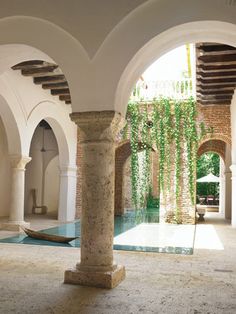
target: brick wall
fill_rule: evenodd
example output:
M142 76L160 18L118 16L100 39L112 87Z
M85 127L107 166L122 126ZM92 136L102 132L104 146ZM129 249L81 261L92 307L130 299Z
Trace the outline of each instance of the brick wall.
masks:
M223 158L221 159L225 160L225 155L226 143L221 140L213 139L207 141L203 143L202 143L198 150L198 155L199 157L205 153L209 152L213 152L218 154Z
M221 140L229 144L230 146L231 142L231 121L230 106L217 105L211 106L203 106L199 105L197 106L198 114L198 119L197 117L198 122L204 122L207 128L208 127L212 127L214 131L212 135L210 134L204 137L201 142L199 146L204 142L211 139L216 139Z
M198 154L200 155L205 152L209 151L213 151L220 154L221 157L224 158L224 153L225 143L231 144L231 132L230 107L218 105L216 106L203 106L197 105L198 115L198 122L203 122L208 127L212 127L214 131L214 134L209 134L204 137L199 145L199 149ZM115 215L122 215L124 212L124 176L123 178L124 165L131 154L131 150L129 141L125 141L117 144L115 159ZM191 206L190 207L189 199L186 192L184 192L187 186L188 176L186 171L182 178L182 200L181 200L183 209L182 214L184 221L189 223L193 223L195 218L195 213ZM78 219L80 216L82 207L81 192L81 185L82 181L81 176L82 154L80 147L78 143L77 150L77 156L78 178L77 183L76 216ZM153 173L153 188L154 196L159 195L157 180L156 176ZM153 166L154 172L156 172L158 161L158 157L157 155L153 157ZM127 177L128 173L125 169L125 174ZM168 207L171 207L170 203Z
M124 213L124 202L123 204L124 198L123 188L124 182L123 170L125 163L130 156L131 154L131 149L130 142L126 141L117 146L115 154L115 206L115 215L123 215Z

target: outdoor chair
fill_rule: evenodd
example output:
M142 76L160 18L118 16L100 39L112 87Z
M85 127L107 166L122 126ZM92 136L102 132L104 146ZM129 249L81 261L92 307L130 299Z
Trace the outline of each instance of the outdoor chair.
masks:
M214 203L214 195L208 195L207 198L206 202L207 200L207 205L213 205Z

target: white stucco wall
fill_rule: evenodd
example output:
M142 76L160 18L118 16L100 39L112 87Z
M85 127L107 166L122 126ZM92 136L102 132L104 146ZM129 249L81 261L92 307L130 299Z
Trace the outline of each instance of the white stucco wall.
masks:
M74 167L76 158L76 127L70 120L69 115L71 108L60 102L38 86L34 86L31 79L22 77L18 72L10 70L11 66L22 61L36 59L55 61L60 67L68 80L72 98L72 107L74 112L105 110L115 110L125 115L128 98L137 79L150 64L166 52L186 42L212 41L236 46L236 8L233 1L225 0L177 0L173 1L159 0L92 1L74 0L69 1L63 0L57 0L57 11L53 1L44 1L43 4L25 0L20 1L16 0L9 1L3 0L0 15L0 98L3 98L4 106L0 107L0 115L6 130L9 154L17 154L28 155L32 136L37 125L41 119L46 119L53 129L58 142L60 167ZM43 34L40 38L35 34Z
M49 211L57 211L58 207L59 191L59 187L55 188L59 183L59 158L55 159L54 164L50 166L49 165L51 161L54 157L58 155L58 148L56 140L52 130L46 129L41 128L43 127L37 127L33 136L31 144L30 153L31 160L26 167L25 194L25 210L27 214L32 212L33 199L32 201L32 189L36 189L37 201L37 205L44 205L48 207ZM42 147L44 147L46 151L44 152L41 151ZM50 195L54 197L51 200ZM57 166L55 166L55 162L57 162ZM58 191L56 195L55 189Z
M9 214L9 204L10 194L11 174L10 165L8 155L7 140L4 127L2 122L0 118L0 217L8 216ZM1 107L1 102L0 105Z
M70 119L69 115L71 111L71 107L60 101L58 97L51 96L50 91L44 91L41 87L34 84L32 78L22 76L20 72L9 69L0 75L0 116L6 132L5 141L7 143L9 155L16 155L25 156L32 155L32 161L27 165L25 195L25 212L28 213L32 211L32 196L30 192L32 188L37 188L37 200L38 204L42 204L43 195L40 180L42 176L42 155L39 151L40 140L42 137L39 130L36 131L36 136L33 142L33 149L30 153L30 147L33 135L39 122L44 119L48 122L54 132L50 131L46 139L49 143L44 142L50 148L54 148L54 151L50 150L45 153L45 168L52 158L59 154L59 161L56 172L54 168L55 181L58 181L60 168L71 167L75 167L76 161L77 127ZM64 213L63 217L67 217L67 211L74 212L75 202L75 191L73 190L70 195L70 200L66 201L67 206L61 205ZM3 215L9 215L10 201L8 194L12 186L8 185L8 193L3 194L6 200L3 204L4 210ZM53 200L50 204L54 204L54 210L58 205L59 196L57 192L57 200L53 195ZM4 174L2 181L0 175L0 184L5 184ZM10 156L6 155L6 159L9 160ZM70 213L70 220L74 219ZM8 177L11 181L11 172ZM38 55L34 54L36 60ZM49 190L49 194L54 194ZM53 174L51 168L50 173ZM67 194L67 190L63 192ZM0 208L0 216L2 215Z
M115 109L124 114L129 95L135 82L143 71L157 58L166 52L186 42L207 41L214 41L236 45L236 27L235 23L236 11L235 2L228 0L177 0L173 1L159 0L137 0L115 1L106 0L96 1L71 0L70 2L63 0L57 0L57 11L52 1L44 1L44 5L33 3L28 0L23 0L20 3L16 0L4 3L0 13L0 45L21 45L20 54L16 53L19 48L15 49L15 54L13 59L14 49L8 54L7 64L13 63L17 59L26 60L35 57L39 50L60 65L68 80L72 96L72 103L73 111L110 110ZM37 33L44 34L39 39ZM6 51L3 55L0 50L0 55L6 56ZM31 49L23 49L22 45Z
M59 160L58 156L54 156L56 157L52 158L47 167L45 171L45 183L44 188L45 190L44 195L45 203L48 209L48 213L55 213L56 217L58 212L59 198L59 187L60 183L59 170Z

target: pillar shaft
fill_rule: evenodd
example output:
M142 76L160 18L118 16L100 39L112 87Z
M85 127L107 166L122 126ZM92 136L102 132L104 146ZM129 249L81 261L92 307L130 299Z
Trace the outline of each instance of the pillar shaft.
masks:
M32 159L30 157L18 156L11 156L10 159L11 159L12 179L11 195L10 212L9 221L16 222L20 222L24 221L24 200L25 178L25 168L26 164Z
M58 217L59 221L73 221L75 218L75 210L76 190L77 168L74 166L62 166L60 169L60 183L59 204Z
M114 203L115 139L118 132L122 124L120 115L112 111L76 113L72 114L72 120L76 122L79 128L79 139L82 150L83 161L82 164L82 206L81 229L81 260L77 267L77 271L67 271L65 275L65 282L86 285L91 285L100 287L111 288L119 283L124 277L125 272L123 267L118 266L113 263L113 244L114 222Z
M29 226L29 224L24 222L24 205L25 183L25 166L31 159L30 157L17 155L11 155L10 158L12 176L11 181L11 187L10 206L9 221L1 226L5 229L10 230L20 231L20 226L23 225Z
M232 174L232 208L231 221L232 227L236 227L236 196L234 192L235 190L236 192L236 164L232 164L230 167Z

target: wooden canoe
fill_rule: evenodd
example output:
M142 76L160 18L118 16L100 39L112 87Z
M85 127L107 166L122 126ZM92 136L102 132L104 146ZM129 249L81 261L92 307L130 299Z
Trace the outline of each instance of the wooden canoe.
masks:
M68 237L56 235L49 234L36 231L26 228L21 226L22 229L29 237L41 240L43 240L55 242L64 243L68 243L80 237Z

